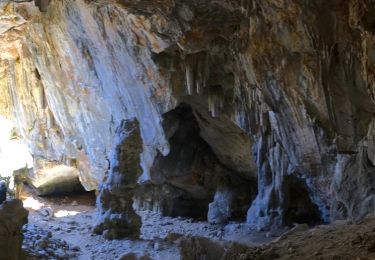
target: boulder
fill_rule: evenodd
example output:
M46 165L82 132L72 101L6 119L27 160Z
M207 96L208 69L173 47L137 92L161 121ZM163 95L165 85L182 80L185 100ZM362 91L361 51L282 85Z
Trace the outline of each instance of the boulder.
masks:
M214 241L207 238L201 237L191 236L187 236L180 239L179 244L180 255L182 260L231 260L266 259L275 259L264 254L263 250L260 248L253 248L243 245L236 243L228 242L224 242Z
M221 259L225 252L225 248L223 243L213 241L207 238L191 236L181 238L179 244L179 248L182 260L216 260Z
M6 200L7 196L7 186L5 181L0 181L0 204L1 204Z
M211 223L215 224L224 223L231 217L232 209L232 204L234 197L234 191L228 188L224 187L222 188L218 188L217 192L215 193L214 200L213 202L209 204L208 216L208 221Z
M22 248L23 237L22 230L23 225L27 224L28 220L28 211L24 209L21 200L6 200L0 207L0 253L1 251L0 259L13 260L23 259Z
M147 254L136 252L132 252L130 253L126 253L120 256L117 260L152 260L152 258Z

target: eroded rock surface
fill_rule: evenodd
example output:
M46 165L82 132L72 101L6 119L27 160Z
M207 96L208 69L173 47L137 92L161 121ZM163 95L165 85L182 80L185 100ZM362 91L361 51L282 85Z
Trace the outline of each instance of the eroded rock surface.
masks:
M27 224L28 211L24 209L20 200L7 200L0 205L0 248L1 254L0 258L2 259L17 260L24 259L22 248L23 237L22 230L23 225Z
M221 200L220 178L228 179L237 189L249 191L240 206L247 202L247 212L241 211L240 218L259 228L268 229L299 222L313 224L346 218L360 218L374 211L375 191L372 187L374 167L375 57L374 0L299 1L295 0L238 1L169 0L111 1L53 0L36 2L40 10L31 2L15 2L15 9L7 1L0 3L0 54L0 113L14 119L21 135L28 144L36 160L40 159L75 168L84 187L89 190L97 189L101 182L107 183L101 191L117 202L106 204L101 198L97 204L105 211L113 209L121 216L118 221L137 220L130 205L138 187L152 187L149 193L135 199L138 205L184 215L179 208L164 206L159 192L177 191L178 196L167 198L186 209L196 202L200 213L208 214L209 202L213 211L219 203L220 220L231 218L222 208L232 204L229 194ZM139 122L139 136L136 159L129 170L119 173L118 166L127 162L126 158L118 157L118 140L128 143L119 130L124 122L134 118ZM152 191L159 195L160 200L150 200ZM116 191L118 187L125 186L126 195ZM117 201L123 195L126 207ZM35 167L36 172L43 171L43 167ZM132 214L123 219L122 214Z
M98 197L101 213L99 217L99 222L95 228L95 232L101 234L110 239L117 239L127 237L139 237L141 225L141 217L137 215L133 207L133 198L138 179L141 175L140 158L142 151L142 140L140 136L139 122L135 118L134 120L124 121L122 125L118 130L120 133L120 142L117 147L116 152L115 161L112 161L113 169L107 177L107 179L101 188L100 193Z

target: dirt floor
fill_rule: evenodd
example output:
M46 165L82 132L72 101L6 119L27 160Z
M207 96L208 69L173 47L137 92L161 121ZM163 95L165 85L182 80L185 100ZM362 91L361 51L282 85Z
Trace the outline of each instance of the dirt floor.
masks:
M29 223L25 228L25 237L24 248L30 259L77 259L86 260L93 259L108 260L119 259L123 255L132 252L148 256L152 259L174 260L181 259L177 244L178 237L188 235L206 237L216 241L233 241L251 247L252 254L243 254L242 259L353 259L358 260L375 259L375 217L371 216L363 221L358 223L338 222L331 225L318 226L310 229L305 225L298 225L293 230L285 231L281 236L267 232L258 232L244 224L232 223L225 226L211 225L206 222L196 222L191 219L163 217L153 212L139 212L143 220L142 235L140 240L115 240L109 241L92 233L96 213L95 204L95 195L91 193L87 193L68 197L42 198L33 195L25 196L24 205L30 211Z

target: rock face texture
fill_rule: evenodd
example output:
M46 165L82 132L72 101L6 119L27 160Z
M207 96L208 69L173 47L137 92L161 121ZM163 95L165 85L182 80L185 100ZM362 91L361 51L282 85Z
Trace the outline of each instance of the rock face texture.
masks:
M140 233L141 223L141 217L136 214L132 206L133 202L134 191L137 185L138 179L142 173L140 165L140 157L142 150L142 140L140 135L139 122L135 119L133 120L124 121L120 128L118 129L120 142L116 149L115 163L111 172L102 187L98 199L98 204L103 216L100 217L95 232L100 233L104 233L105 237L111 239L115 239L132 236L138 237Z
M182 0L62 1L52 0L33 3L18 1L13 5L5 1L0 4L0 113L15 120L19 133L30 147L35 161L34 174L39 175L43 172L42 162L51 162L75 168L84 187L89 190L100 188L99 207L104 213L113 208L114 223L132 224L136 233L138 222L131 205L134 197L135 207L152 209L171 215L208 216L211 222L224 222L236 217L265 230L302 221L311 224L337 219L360 218L374 211L375 199L374 181L375 161L374 122L375 114L375 3L371 0L334 0L330 1L288 0L243 1L237 0ZM134 122L138 122L139 139L134 147L133 134L124 134L124 122ZM119 144L127 144L128 137L130 148Z
M27 224L28 211L24 209L20 200L7 200L0 205L0 241L1 259L5 259L14 260L24 259L21 248L23 239L22 230L23 225Z

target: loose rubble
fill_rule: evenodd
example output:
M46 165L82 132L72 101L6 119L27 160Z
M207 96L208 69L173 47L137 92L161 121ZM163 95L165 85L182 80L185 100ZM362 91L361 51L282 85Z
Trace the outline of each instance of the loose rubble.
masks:
M67 260L77 258L80 250L79 246L70 246L67 242L60 239L53 238L52 232L41 228L36 225L30 224L24 226L23 230L25 238L23 244L23 248L26 254L29 259L48 259Z
M230 223L225 225L211 224L205 221L196 221L190 218L178 218L164 217L157 213L150 211L137 211L142 219L141 238L136 240L107 240L102 236L93 234L93 227L96 221L97 211L93 205L82 205L82 200L76 198L50 201L40 198L36 198L46 207L38 210L30 210L29 224L24 227L24 238L23 248L29 259L43 259L112 260L116 259L155 260L192 260L201 259L230 260L260 259L269 260L279 259L283 260L296 259L300 260L321 259L338 259L342 260L363 259L375 259L375 216L369 216L361 222L338 221L330 225L323 225L311 227L305 224L297 225L292 229L275 232L258 231L243 223ZM40 213L48 209L54 212L52 217L46 218ZM71 214L59 215L61 211Z

